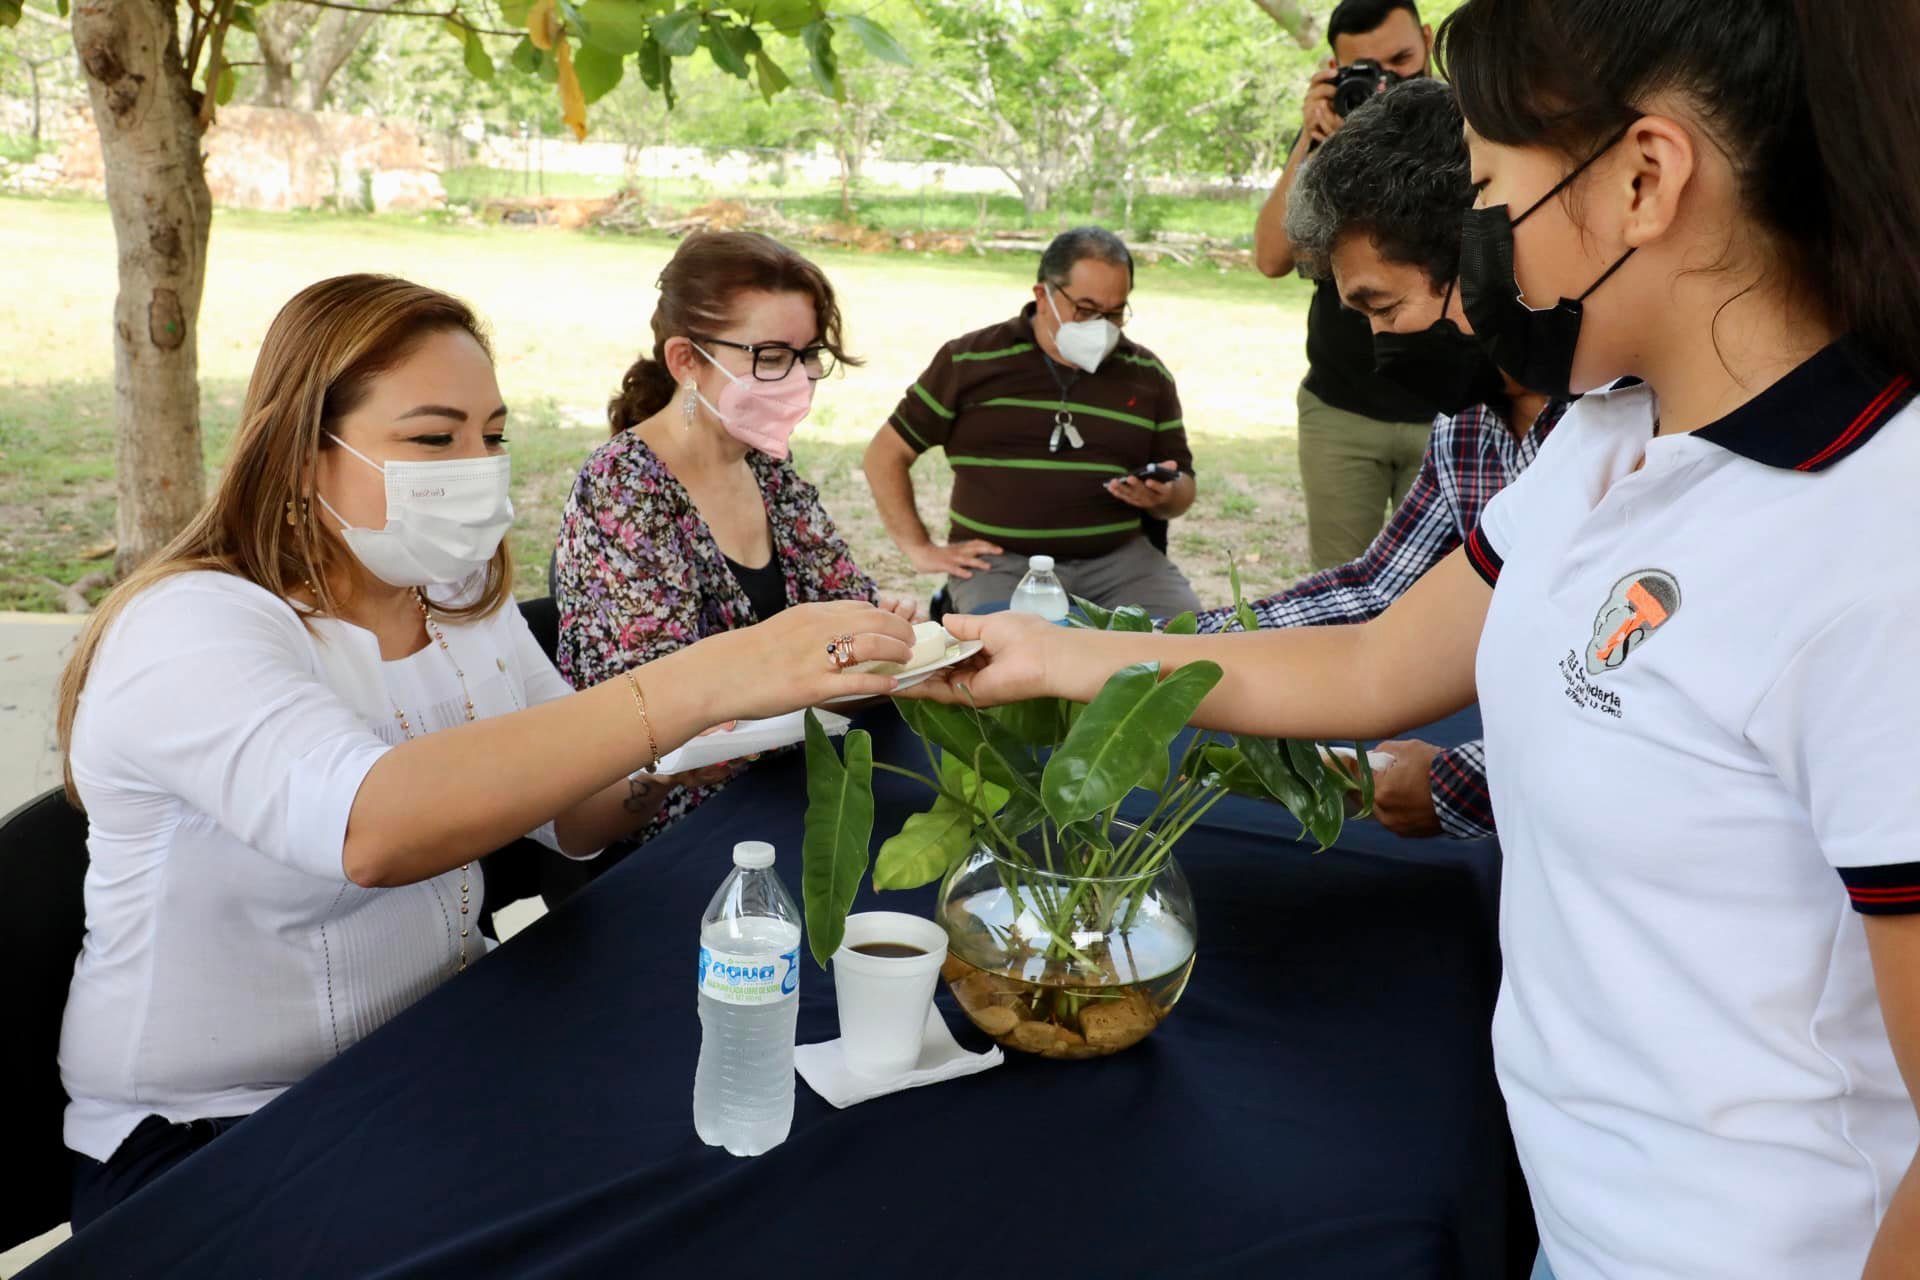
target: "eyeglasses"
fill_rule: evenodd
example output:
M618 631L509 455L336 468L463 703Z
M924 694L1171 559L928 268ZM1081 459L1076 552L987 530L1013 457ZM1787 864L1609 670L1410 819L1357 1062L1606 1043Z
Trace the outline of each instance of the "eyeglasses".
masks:
M714 338L701 337L694 340L700 343L727 347L748 352L752 358L752 377L762 381L781 381L792 371L796 360L800 363L808 380L817 381L834 371L835 363L832 353L819 343L801 349L779 342L749 344Z
M1057 285L1049 284L1050 288L1061 297L1073 305L1072 322L1083 323L1099 319L1106 319L1118 327L1123 327L1131 320L1133 313L1130 303L1123 303L1120 308L1113 310L1103 310L1092 302L1076 298Z

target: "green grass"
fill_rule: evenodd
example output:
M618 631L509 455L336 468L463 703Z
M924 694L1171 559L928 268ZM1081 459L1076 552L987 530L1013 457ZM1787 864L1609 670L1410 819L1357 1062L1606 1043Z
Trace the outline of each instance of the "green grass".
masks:
M0 159L16 163L24 163L32 161L42 153L54 149L44 142L36 143L30 135L23 135L0 133Z
M221 211L216 215L199 337L207 473L218 473L260 337L284 300L313 279L350 270L388 270L464 295L493 323L501 385L512 407L520 589L539 595L557 516L582 458L605 439L604 402L648 334L655 277L673 247L665 238L436 224L434 220L322 214L278 215ZM57 588L103 566L95 556L112 537L112 352L107 337L116 285L114 244L104 206L81 200L0 199L0 251L8 265L0 312L9 358L0 375L0 608L59 608ZM1207 600L1225 599L1227 558L1238 553L1251 592L1271 591L1304 570L1305 554L1294 452L1293 393L1302 372L1305 287L1245 273L1162 265L1140 269L1133 332L1176 373L1203 487L1194 512L1174 525L1173 551ZM817 484L863 565L887 586L930 593L935 580L916 577L882 531L858 464L864 446L941 342L1011 314L1027 295L1034 263L1030 256L875 255L808 249L838 287L852 345L868 364L826 383L795 447L803 472ZM948 473L938 458L925 459L915 473L923 516L940 528Z
M718 188L698 180L639 178L630 184L620 176L530 172L465 166L442 174L450 202L476 205L493 198L526 196L595 197L611 195L625 186L635 186L651 204L684 211L716 199L731 199L774 208L785 216L801 222L843 221L838 186L756 184L745 188ZM999 194L981 196L931 191L905 191L861 186L855 189L854 224L885 231L964 230L1007 231L1035 226L1050 229L1095 221L1090 200L1065 197L1037 219L1029 219L1018 196ZM1141 195L1135 203L1134 233L1141 238L1158 231L1204 234L1250 247L1252 222L1265 192L1234 198L1217 198Z

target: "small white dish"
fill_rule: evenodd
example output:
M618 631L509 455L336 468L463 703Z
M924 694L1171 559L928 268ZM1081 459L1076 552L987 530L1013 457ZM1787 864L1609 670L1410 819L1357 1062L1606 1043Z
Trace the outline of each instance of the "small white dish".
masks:
M922 682L935 672L963 661L981 651L984 643L979 640L955 641L948 647L944 655L938 660L902 671L896 677L897 683L896 688L903 689ZM851 694L825 700L824 706L862 700L870 695Z
M1350 777L1357 777L1357 753L1350 747L1320 745L1319 750L1322 760L1328 767L1339 769ZM1392 754L1370 749L1368 753L1368 764L1375 773L1391 766L1396 760Z

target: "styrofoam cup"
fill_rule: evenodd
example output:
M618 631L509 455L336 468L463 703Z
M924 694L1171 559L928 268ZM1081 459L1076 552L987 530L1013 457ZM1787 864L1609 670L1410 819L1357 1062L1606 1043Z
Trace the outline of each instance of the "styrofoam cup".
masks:
M947 937L943 927L925 918L897 912L868 912L848 916L843 942L832 958L843 1052L848 1069L862 1076L886 1077L913 1069L921 1050L929 1007L947 951ZM902 943L924 948L924 955L892 958L866 955L853 950L858 945L878 942Z

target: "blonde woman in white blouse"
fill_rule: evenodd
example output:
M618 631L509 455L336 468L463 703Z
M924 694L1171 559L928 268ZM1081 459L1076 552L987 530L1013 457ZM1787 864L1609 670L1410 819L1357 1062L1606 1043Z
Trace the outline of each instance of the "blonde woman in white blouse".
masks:
M842 694L885 694L892 680L843 670L854 661L906 659L912 632L906 619L859 602L800 605L573 693L537 647L510 598L505 410L480 322L459 300L398 279L360 274L320 282L294 297L270 326L249 385L240 430L216 493L188 530L111 595L90 624L62 681L60 723L71 795L89 814L88 930L71 987L60 1050L78 1227L483 955L479 857L529 832L568 856L585 857L644 822L656 808L646 767L690 737L730 719L774 715Z

